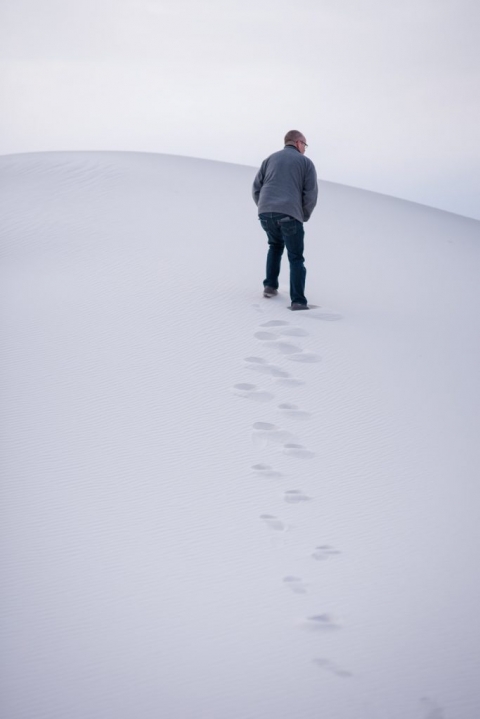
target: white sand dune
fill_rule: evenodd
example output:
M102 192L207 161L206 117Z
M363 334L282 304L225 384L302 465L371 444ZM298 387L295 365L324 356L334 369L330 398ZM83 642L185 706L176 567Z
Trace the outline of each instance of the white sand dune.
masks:
M284 266L280 296L266 301L261 296L266 244L249 191L255 169L179 157L129 153L49 153L0 157L3 229L3 368L2 395L4 478L2 559L3 719L288 719L479 719L479 576L480 222L403 201L321 182L319 207L306 227L307 298L320 308L304 313L288 313L288 272Z

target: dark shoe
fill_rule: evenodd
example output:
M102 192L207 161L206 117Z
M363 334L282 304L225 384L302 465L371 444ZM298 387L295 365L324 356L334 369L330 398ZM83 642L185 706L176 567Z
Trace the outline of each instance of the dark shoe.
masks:
M309 309L308 304L294 303L291 304L291 309L292 311L303 310L307 310Z
M264 287L263 295L264 297L269 298L278 295L278 290L274 288L267 286Z

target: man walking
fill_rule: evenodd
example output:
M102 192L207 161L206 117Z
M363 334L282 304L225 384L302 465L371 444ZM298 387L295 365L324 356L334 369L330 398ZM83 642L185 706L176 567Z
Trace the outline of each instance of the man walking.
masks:
M304 247L304 234L303 223L308 221L316 204L318 192L316 171L313 162L304 155L307 144L304 136L300 131L290 130L284 138L284 149L274 153L264 160L255 178L252 190L253 198L258 207L259 220L267 235L269 247L266 266L266 277L264 281L264 297L272 297L278 294L278 279L280 271L282 254L286 245L290 268L290 293L292 310L305 310L309 309L304 293L306 272L303 255Z

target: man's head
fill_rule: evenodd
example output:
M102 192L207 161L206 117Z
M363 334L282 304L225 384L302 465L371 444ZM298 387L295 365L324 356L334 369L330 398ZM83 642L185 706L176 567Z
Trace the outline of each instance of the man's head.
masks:
M294 130L290 130L285 136L284 141L285 145L290 145L296 147L303 155L307 146L308 148L305 137L300 131Z

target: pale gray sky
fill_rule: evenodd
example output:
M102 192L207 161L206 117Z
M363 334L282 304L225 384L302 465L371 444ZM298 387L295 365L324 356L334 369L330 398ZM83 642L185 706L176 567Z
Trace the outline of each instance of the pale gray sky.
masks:
M0 154L49 150L136 150L197 156L257 166L267 154L280 148L286 130L302 129L310 145L307 151L321 178L406 198L480 219L480 3L476 0L300 0L81 0L0 0Z

